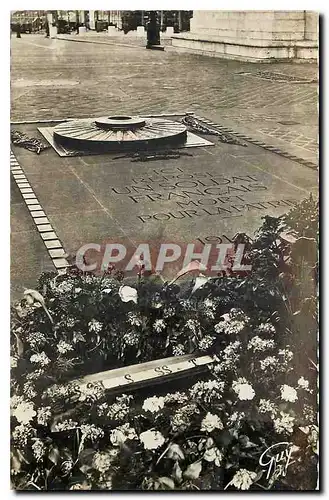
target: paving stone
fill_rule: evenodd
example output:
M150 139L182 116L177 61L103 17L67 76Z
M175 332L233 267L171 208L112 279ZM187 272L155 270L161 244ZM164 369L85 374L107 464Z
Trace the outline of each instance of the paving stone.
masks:
M23 174L16 174L14 173L13 175L14 179L18 180L21 179L25 179L26 181L26 176Z
M62 258L55 258L54 260L53 258L53 263L56 268L56 269L60 269L65 268L69 266L69 264L66 259Z
M40 211L38 210L42 211L42 207L38 204L31 204L33 205L28 205L27 207L29 211L33 212L36 211Z
M39 218L34 218L34 221L37 226L39 225L48 224L49 224L49 221L47 217L37 217Z
M36 211L31 211L31 214L34 219L38 219L39 217L42 218L40 217L45 217L45 213L44 212L41 208L40 206L40 209Z
M33 199L36 200L36 197L34 193L33 192L31 193L22 193L22 195L25 200L29 199Z
M24 194L29 193L33 193L33 192L32 188L20 188L20 192Z
M48 232L46 232L41 234L42 239L45 240L51 240L56 239L56 234L52 231Z
M35 196L34 194L34 197L31 199L26 199L25 202L28 206L31 205L38 205L39 203L39 202Z
M57 239L54 240L44 241L45 245L48 249L62 248L61 242Z
M52 231L52 226L49 224L42 224L37 226L37 230L41 233Z
M57 248L59 249L49 249L48 252L51 258L57 258L64 257L66 255L65 251L61 248Z

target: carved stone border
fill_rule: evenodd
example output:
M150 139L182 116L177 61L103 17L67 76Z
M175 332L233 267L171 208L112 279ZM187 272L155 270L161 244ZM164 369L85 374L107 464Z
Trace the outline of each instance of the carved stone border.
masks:
M14 180L20 192L39 234L43 241L54 267L58 270L66 269L69 265L65 257L66 255L63 246L46 215L29 182L25 174L12 151L10 152L10 169Z
M229 134L240 139L242 139L271 152L279 155L290 160L297 162L309 168L318 169L318 165L311 161L300 158L272 145L268 145L262 141L256 140L250 137L240 133L235 132L231 129L227 127L222 126L202 117L198 116L194 114L195 118L209 126L213 127L217 131Z

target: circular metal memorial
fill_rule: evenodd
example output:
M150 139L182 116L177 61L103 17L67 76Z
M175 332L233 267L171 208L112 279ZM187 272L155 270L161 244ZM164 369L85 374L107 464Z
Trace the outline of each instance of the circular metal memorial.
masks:
M53 137L56 142L64 147L75 150L88 151L106 152L128 150L135 150L150 149L161 146L176 146L185 143L187 136L187 129L185 125L167 119L159 118L144 118L136 116L108 116L91 119L81 119L73 120L57 125L53 130Z

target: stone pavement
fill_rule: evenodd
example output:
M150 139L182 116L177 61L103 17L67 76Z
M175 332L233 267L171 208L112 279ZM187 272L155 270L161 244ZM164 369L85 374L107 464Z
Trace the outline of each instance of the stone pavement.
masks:
M127 238L135 244L142 238L149 240L178 238L191 240L212 235L232 237L240 229L251 232L258 226L261 216L267 213L277 215L288 209L290 203L306 197L310 190L317 192L317 172L250 144L245 148L215 142L214 147L193 149L191 158L161 161L150 164L131 163L128 159L114 162L107 156L61 158L51 149L38 156L19 147L13 149L45 212L68 252L75 252L82 244L103 242L111 238ZM280 83L238 74L263 70L263 66L171 52L146 51L143 47L73 42L23 34L21 39L12 38L12 121L41 120L116 114L182 113L189 110L214 121L253 136L259 131L266 137L263 142L274 144L280 141L300 157L316 159L317 117L317 84ZM12 186L12 299L18 298L23 288L33 286L40 272L52 267L47 253L17 190ZM150 171L158 175L161 169L175 181L171 189L181 196L183 187L201 192L200 196L191 195L191 205L186 207L164 197L169 186L152 184L153 200L140 196L137 203L129 197L129 190ZM315 78L318 70L312 65L266 64L266 70L311 79ZM12 126L31 136L40 136L36 124ZM232 184L231 197L213 189L220 182ZM244 217L226 218L225 214L240 215L239 210ZM232 198L234 188L240 191L236 200Z
M313 64L296 65L285 63L260 65L174 52L168 46L164 52L150 51L139 45L144 42L123 35L115 40L105 34L71 35L65 37L71 40L82 40L81 44L59 39L46 39L39 35L22 35L21 39L12 38L12 120L90 116L92 110L93 114L122 113L182 112L189 110L204 114L215 122L229 127L271 145L284 149L294 155L317 163L318 115L317 107L318 95L317 83L297 83L263 79L254 76L261 70L295 76L307 80L317 79L317 67ZM82 43L96 40L102 43Z

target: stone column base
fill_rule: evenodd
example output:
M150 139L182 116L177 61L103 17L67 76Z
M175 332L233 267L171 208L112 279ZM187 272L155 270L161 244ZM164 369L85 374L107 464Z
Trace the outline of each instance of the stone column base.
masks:
M288 40L280 41L249 39L227 38L213 37L207 36L207 40L203 34L186 33L182 34L177 34L172 36L172 48L182 51L221 58L253 62L273 62L277 61L310 62L316 62L318 58L318 42L311 40Z

